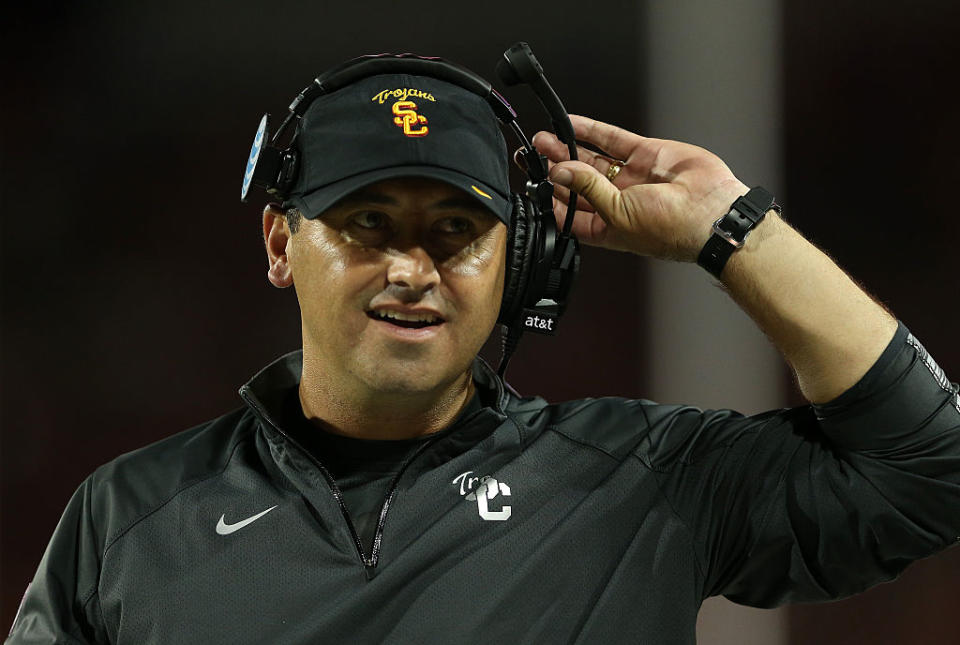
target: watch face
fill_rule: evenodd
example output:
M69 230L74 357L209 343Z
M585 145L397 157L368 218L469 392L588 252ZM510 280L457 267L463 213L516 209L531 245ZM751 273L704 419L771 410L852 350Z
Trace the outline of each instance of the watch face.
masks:
M261 120L251 148L246 167L241 190L241 201L245 202L255 173L257 163L259 159L268 126L268 115L264 114Z

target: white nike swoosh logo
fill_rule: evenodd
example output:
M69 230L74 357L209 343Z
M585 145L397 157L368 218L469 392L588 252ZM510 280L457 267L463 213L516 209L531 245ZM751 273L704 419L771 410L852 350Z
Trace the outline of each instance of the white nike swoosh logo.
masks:
M255 521L278 506L275 505L257 514L239 522L232 524L227 524L225 521L225 514L221 516L216 527L216 532L221 535L228 535L242 528Z

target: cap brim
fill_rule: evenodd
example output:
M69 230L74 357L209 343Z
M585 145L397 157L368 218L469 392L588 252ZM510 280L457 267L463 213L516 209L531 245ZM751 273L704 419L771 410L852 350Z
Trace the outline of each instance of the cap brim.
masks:
M349 177L320 188L303 195L292 196L285 202L284 207L295 207L308 219L314 219L352 192L373 183L388 179L403 177L425 177L435 179L461 189L491 211L496 217L509 226L512 208L510 199L490 186L464 174L444 168L433 166L410 165L383 168Z

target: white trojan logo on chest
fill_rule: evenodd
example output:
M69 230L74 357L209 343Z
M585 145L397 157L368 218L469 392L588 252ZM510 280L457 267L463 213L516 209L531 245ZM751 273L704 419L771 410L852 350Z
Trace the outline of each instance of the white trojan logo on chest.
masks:
M453 479L452 484L459 484L460 495L469 501L476 501L480 517L485 520L496 520L500 521L508 519L511 515L512 509L511 505L504 505L500 511L490 511L488 502L501 494L505 497L512 495L509 486L505 483L501 482L489 475L481 477L470 477L473 471L466 471Z

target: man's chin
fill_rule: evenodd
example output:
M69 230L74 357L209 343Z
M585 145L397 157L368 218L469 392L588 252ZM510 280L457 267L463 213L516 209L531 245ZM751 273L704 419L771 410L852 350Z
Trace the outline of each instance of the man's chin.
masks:
M461 372L457 370L451 372L449 365L443 370L434 361L430 361L394 360L381 360L373 364L364 366L361 377L370 389L385 394L405 394L412 395L438 391L450 386Z

